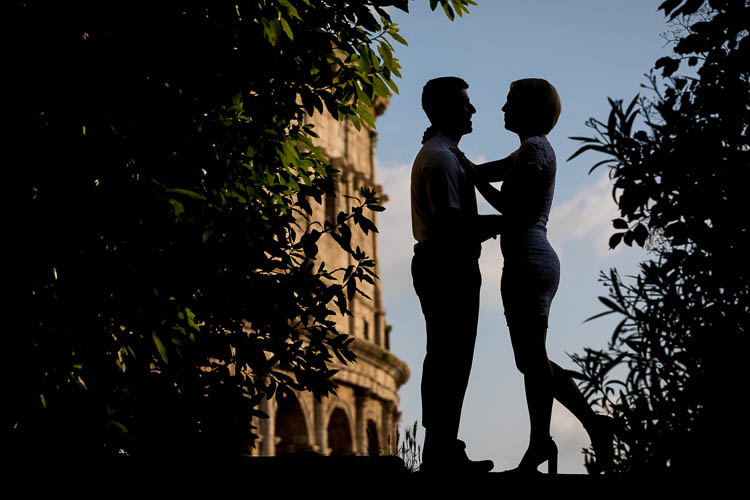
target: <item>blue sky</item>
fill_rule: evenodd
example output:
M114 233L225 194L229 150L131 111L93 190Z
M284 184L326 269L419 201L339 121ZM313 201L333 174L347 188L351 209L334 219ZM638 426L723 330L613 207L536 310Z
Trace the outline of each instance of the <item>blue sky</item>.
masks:
M632 100L656 59L671 52L660 35L669 28L656 0L479 0L468 15L451 22L440 11L430 12L427 0L410 1L410 14L394 11L392 16L410 45L396 47L396 54L403 67L399 94L393 96L389 109L378 120L377 177L388 195L387 210L380 215L380 268L387 322L392 325L391 350L411 366L411 379L400 391L403 426L421 419L419 387L425 344L424 321L411 282L409 267L413 243L409 207L409 173L427 122L420 106L421 87L431 78L448 75L462 76L470 85L468 93L478 111L473 120L474 132L461 140L461 149L476 162L505 156L518 147L517 137L503 129L501 109L511 82L522 77L544 77L556 86L564 107L559 122L548 137L556 152L558 163L556 192L549 225L549 238L562 260L561 284L551 310L548 343L549 357L566 368L575 368L566 353L582 353L585 346L604 347L617 320L607 317L583 324L584 319L604 310L597 297L607 292L598 281L599 272L616 266L623 274L636 274L638 262L648 257L643 250L624 247L611 252L607 246L612 219L618 215L605 169L586 174L599 157L590 154L565 162L579 145L567 137L592 135L584 123L590 116L605 119L609 111L607 97ZM501 258L497 240L485 242L481 262L483 281L477 348L460 431L471 457L494 459L496 471L515 467L524 452L529 434L522 379L515 368L499 293ZM587 436L572 415L556 404L553 412L552 433L560 449L560 472L584 473L582 448L588 445ZM480 213L492 213L493 209L478 196Z

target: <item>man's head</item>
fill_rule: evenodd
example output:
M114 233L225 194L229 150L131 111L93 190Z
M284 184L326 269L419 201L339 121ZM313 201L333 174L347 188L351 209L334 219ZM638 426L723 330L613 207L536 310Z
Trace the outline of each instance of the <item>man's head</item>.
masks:
M472 131L471 116L477 111L470 101L466 90L470 86L461 78L449 76L437 78L428 81L422 91L422 106L432 125L437 131L442 132L456 139Z

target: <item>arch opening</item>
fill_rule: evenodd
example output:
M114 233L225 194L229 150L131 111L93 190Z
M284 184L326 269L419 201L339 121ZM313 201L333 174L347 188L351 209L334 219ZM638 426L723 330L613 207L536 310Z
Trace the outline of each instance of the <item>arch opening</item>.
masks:
M379 456L381 453L377 425L373 420L369 420L366 427L367 441L367 455L372 456Z
M332 413L330 417L327 429L328 437L328 444L331 456L342 456L353 455L353 451L351 431L349 420L344 410L340 408L336 408Z
M288 455L298 453L303 453L312 451L308 437L308 431L305 416L302 408L296 397L292 396L288 396L281 400L278 400L278 408L276 414L275 432L277 440L276 449L276 455Z

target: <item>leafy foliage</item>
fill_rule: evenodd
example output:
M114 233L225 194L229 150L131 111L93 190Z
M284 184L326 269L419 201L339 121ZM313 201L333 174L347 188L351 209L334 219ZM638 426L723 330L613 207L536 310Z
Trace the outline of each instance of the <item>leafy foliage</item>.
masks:
M401 75L391 41L406 43L385 8L408 9L407 0L320 1L267 0L226 3L156 2L19 2L16 39L35 40L20 47L17 60L26 61L18 97L26 109L20 123L23 168L29 173L32 197L28 221L33 320L14 345L14 373L24 374L11 395L13 437L21 448L65 452L150 454L213 453L233 456L256 439L249 422L262 398L295 390L311 390L317 398L335 391L329 361L352 362L349 337L336 331L333 314L346 312L359 283L375 280L373 261L351 243L352 230L377 231L368 213L382 210L373 191L363 190L352 211L321 227L306 223L313 202L332 192L334 170L313 140L316 134L304 115L325 111L356 126L374 126L372 103L398 90L393 80ZM331 270L315 260L319 239L331 237L352 257L353 267ZM461 14L470 1L440 0L440 5Z
M683 469L705 465L709 455L723 449L716 441L730 444L743 425L725 410L735 397L736 383L744 384L748 377L740 368L748 343L750 280L746 260L750 252L750 234L744 201L750 156L750 36L750 2L721 0L703 1L668 0L659 7L678 25L673 57L659 58L654 67L662 70L661 87L654 73L648 77L652 98L635 97L626 108L621 101L610 100L612 110L606 123L592 118L588 122L597 136L571 138L584 143L572 157L591 150L606 154L606 159L593 166L609 165L615 199L622 215L612 223L617 232L610 238L610 248L621 244L645 246L655 254L655 259L643 263L634 284L626 284L614 270L602 277L609 288L609 298L600 298L610 312L623 316L612 336L607 350L587 350L583 356L573 356L587 378L585 392L616 417L620 425L618 464L620 470L644 470ZM695 75L676 75L682 62L698 67ZM621 365L628 368L625 379L611 378ZM637 116L643 119L645 130L634 131Z
M397 442L397 454L403 461L407 470L412 473L418 471L422 461L422 449L417 440L418 424L416 420L413 425L404 429L404 434L397 432L396 440Z
M609 312L622 316L605 350L586 349L583 355L572 355L585 377L584 394L614 416L618 424L616 469L620 472L637 471L655 471L670 467L682 469L696 465L695 433L704 431L704 408L710 396L707 382L705 356L714 338L704 329L717 325L717 307L709 302L711 298L698 289L692 276L678 272L665 273L661 261L648 261L641 264L641 272L632 284L625 283L615 269L601 276L609 290L609 298L601 297ZM593 456L587 449L587 463L592 462Z

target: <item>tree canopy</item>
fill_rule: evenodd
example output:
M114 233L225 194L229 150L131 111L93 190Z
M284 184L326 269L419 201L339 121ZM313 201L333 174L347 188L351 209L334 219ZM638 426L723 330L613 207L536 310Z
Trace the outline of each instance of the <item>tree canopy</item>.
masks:
M326 193L332 194L332 166L313 142L315 131L303 118L315 110L361 125L374 126L372 102L396 91L400 68L392 42L405 43L386 9L408 10L408 0L258 0L231 2L20 2L14 25L16 40L31 40L18 50L19 101L25 110L20 123L20 164L30 177L31 202L28 220L32 324L14 339L12 373L23 374L10 392L14 442L25 449L58 452L146 454L158 449L160 454L210 451L230 455L242 452L256 439L249 422L262 398L295 390L309 390L319 397L335 391L330 360L353 361L350 337L336 330L332 315L348 312L348 301L358 290L358 283L375 279L372 259L351 245L352 230L377 231L367 214L382 210L374 192L365 189L353 209L316 230L297 224ZM315 260L319 239L331 237L353 257L353 267L331 270ZM471 0L429 0L433 10L440 6L451 19L468 11Z
M627 105L610 98L611 112L606 123L592 118L588 123L596 132L596 137L577 137L584 144L573 156L593 149L607 156L591 169L608 164L620 217L614 220L610 246L635 243L650 250L654 257L641 264L641 272L632 283L625 282L615 270L602 275L610 296L600 298L610 312L622 316L605 350L589 350L574 357L585 375L584 389L608 412L615 416L619 425L617 465L620 471L712 468L712 456L730 452L744 433L745 419L732 413L733 402L748 380L744 368L750 322L750 278L746 261L750 251L750 225L745 210L746 182L750 164L750 36L750 2L727 0L669 0L659 5L673 25L669 37L675 54L658 60L647 85L649 96L635 98Z

